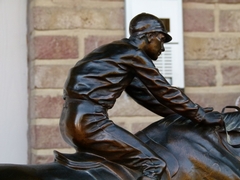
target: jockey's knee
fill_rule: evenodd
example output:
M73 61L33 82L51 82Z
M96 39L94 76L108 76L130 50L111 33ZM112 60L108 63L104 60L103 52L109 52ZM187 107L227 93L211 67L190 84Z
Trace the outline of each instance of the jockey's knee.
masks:
M152 178L160 176L166 171L166 167L167 167L165 162L164 161L160 159L154 158L154 159L147 163L143 163L143 172L144 176L146 176Z

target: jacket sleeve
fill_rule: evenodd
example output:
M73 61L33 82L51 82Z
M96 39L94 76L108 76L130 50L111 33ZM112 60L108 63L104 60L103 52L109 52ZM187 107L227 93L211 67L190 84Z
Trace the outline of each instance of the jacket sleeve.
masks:
M146 56L146 54L145 54L140 51L138 51L138 53L133 57L132 62L133 70L135 74L143 83L151 93L159 102L160 103L169 108L173 111L179 114L196 122L200 122L204 119L205 113L204 109L190 100L184 93L177 88L170 85L154 65L151 59Z
M132 98L139 104L156 114L160 116L165 117L171 114L172 114L176 113L170 109L166 107L162 104L153 96L142 82L136 77L135 77L131 83L125 90L128 95Z

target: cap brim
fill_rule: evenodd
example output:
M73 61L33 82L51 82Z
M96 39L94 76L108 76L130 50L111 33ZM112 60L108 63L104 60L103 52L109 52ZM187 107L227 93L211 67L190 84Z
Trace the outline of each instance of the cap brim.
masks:
M165 43L167 43L171 41L172 39L172 38L169 34L165 33L164 32L165 38L164 44Z

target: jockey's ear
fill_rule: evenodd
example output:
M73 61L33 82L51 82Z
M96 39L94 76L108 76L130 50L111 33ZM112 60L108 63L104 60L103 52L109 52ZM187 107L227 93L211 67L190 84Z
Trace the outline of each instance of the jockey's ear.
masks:
M159 33L153 32L149 33L148 34L147 32L146 37L149 43L150 42L151 42L153 38L154 40L155 36L156 38Z
M206 107L204 108L203 108L205 112L206 113L211 112L215 109L212 107Z

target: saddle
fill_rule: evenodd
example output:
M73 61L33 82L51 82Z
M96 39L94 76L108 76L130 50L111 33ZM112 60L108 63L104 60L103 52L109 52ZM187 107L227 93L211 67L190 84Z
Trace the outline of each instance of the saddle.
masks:
M92 153L84 152L77 152L73 154L64 154L57 151L54 151L55 158L55 162L63 165L75 171L83 171L89 174L94 178L92 179L98 179L98 176L106 178L107 177L112 180L133 180L137 179L141 176L141 172L131 169L127 167L110 161L105 158Z
M169 172L171 177L172 177L177 173L179 169L179 165L178 161L172 153L159 143L155 142L154 138L153 138L155 134L154 133L155 128L150 128L151 131L147 131L147 129L143 130L145 131L140 131L135 135L138 137L146 144L158 155L160 155L160 158L165 161L166 165L167 163L167 168ZM158 132L157 134L159 134Z

